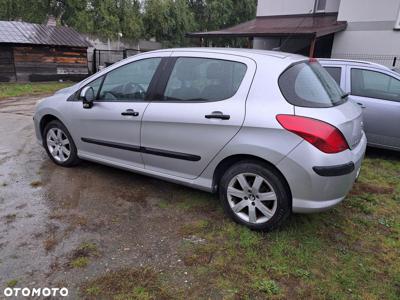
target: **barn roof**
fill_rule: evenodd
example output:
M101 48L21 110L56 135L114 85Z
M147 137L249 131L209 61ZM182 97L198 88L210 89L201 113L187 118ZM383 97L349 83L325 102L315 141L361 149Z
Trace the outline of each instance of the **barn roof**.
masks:
M66 46L79 47L90 47L91 45L84 37L72 28L60 26L49 26L24 22L10 21L0 21L0 44L3 43L31 44L40 45Z

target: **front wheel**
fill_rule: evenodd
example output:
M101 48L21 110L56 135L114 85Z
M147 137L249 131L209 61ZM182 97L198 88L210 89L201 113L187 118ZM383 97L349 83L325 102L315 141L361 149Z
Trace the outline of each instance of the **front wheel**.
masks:
M291 201L289 192L285 184L281 175L271 168L261 163L253 161L244 161L234 165L226 171L221 179L219 191L223 207L227 214L237 222L255 230L272 230L280 226L289 215L291 211L290 206Z
M80 161L77 155L77 149L73 140L67 129L60 121L55 120L48 123L45 127L43 136L45 149L49 157L58 165L65 167L69 167L75 165Z

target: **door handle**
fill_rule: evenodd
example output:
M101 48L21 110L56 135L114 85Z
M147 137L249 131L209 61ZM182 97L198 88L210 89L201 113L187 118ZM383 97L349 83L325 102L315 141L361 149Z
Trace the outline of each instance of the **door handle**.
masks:
M357 103L360 107L364 109L365 108L367 107L365 105L361 103Z
M132 116L136 117L139 116L139 113L135 111L132 109L127 109L126 111L121 113L122 116Z
M215 119L228 120L230 119L230 115L226 115L219 111L215 111L210 114L205 115L205 118L210 119Z

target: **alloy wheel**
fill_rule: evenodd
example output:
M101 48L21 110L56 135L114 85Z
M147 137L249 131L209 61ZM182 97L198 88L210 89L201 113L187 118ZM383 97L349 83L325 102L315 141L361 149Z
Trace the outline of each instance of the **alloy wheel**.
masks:
M65 133L59 128L54 127L48 130L46 139L47 143L47 147L50 153L55 160L59 162L64 162L69 159L71 152L71 145L69 140Z
M227 194L228 202L233 212L241 219L247 222L257 224L264 223L271 219L276 212L277 204L277 196L272 186L266 179L259 175L251 173L240 173L231 179L228 185Z

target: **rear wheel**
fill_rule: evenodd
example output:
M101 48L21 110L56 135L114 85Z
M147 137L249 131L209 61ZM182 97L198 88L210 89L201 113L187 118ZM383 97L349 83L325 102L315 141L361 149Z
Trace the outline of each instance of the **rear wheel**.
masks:
M67 129L60 121L55 120L50 122L45 126L44 133L44 143L45 149L48 155L56 164L61 166L68 167L75 165L80 161L77 155L77 150L73 140L69 133Z
M282 177L274 170L266 165L253 161L244 161L234 165L225 172L220 182L220 198L225 211L237 222L255 230L272 230L281 225L284 220L288 217L291 211L290 206L291 201L290 197L290 193L287 189Z

